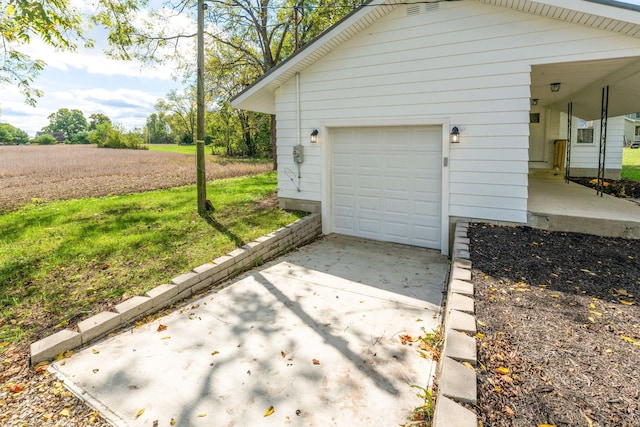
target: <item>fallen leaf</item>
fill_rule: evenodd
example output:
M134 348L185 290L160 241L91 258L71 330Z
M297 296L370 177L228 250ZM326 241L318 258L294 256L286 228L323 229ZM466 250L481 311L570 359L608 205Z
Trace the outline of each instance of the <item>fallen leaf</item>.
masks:
M36 373L40 373L44 372L48 369L49 365L49 363L47 362L42 362L38 364L37 364L35 368Z
M510 370L508 368L504 367L501 367L497 368L493 371L501 375L505 375L509 374Z
M20 384L12 384L11 386L10 384L9 391L12 393L18 393L24 390L24 386Z
M212 352L211 355L213 356L219 354L219 351L216 350Z
M581 271L591 275L594 276L598 275L597 274L590 271L591 270L585 269L581 269Z
M553 298L559 298L559 295L557 294L551 294L550 296Z
M145 409L142 409L138 411L135 416L136 419L140 417L145 411Z
M70 417L70 409L67 407L65 407L65 408L61 410L59 414L62 416L66 417Z
M417 321L415 322L421 322L424 320L420 318L419 318L415 320Z
M320 363L321 362L317 359L313 359L312 361L314 365L319 365Z
M408 343L414 342L411 336L407 335L402 335L398 338L400 338L401 344L405 345Z
M170 421L170 425L173 426L177 424L177 422L173 417Z
M589 316L588 319L590 322L595 323L595 319L593 317Z
M475 370L475 369L471 363L467 361L462 362L463 365L470 369Z
M596 307L597 306L593 303L590 303L590 308L595 309Z
M485 334L481 333L477 333L476 336L479 339L483 339L485 336Z
M556 427L556 425L546 424L538 424L537 427Z
M272 415L275 411L274 407L272 406L270 406L265 412L263 416L266 417Z
M167 328L167 326L162 324L160 324L157 329L157 332L161 332L166 330Z
M165 336L160 339L162 340L167 340L171 338L170 336Z
M621 304L630 306L635 304L635 302L628 301L624 300L619 300L619 301Z
M100 352L100 351L96 349L92 349L92 353L95 354L99 354Z
M197 417L202 417L200 418L205 417L206 417L206 414L205 413L201 413L197 415L199 416Z
M597 316L602 316L602 313L597 311L591 310L589 310L589 312Z
M481 326L486 327L487 325L486 323L478 320L477 323L477 324Z

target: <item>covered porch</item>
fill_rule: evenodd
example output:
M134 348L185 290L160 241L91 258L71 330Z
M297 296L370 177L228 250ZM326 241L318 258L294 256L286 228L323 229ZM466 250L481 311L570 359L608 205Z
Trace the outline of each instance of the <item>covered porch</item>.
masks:
M566 183L562 174L555 174L551 172L536 171L529 174L528 181L528 202L527 225L531 227L553 231L579 232L605 236L640 239L640 202L629 199L622 199L605 194L601 196L597 194L596 190L572 182Z

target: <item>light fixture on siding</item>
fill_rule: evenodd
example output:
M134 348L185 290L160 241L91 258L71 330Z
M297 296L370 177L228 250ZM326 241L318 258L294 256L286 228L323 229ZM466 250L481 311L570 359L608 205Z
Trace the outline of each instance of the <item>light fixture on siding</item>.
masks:
M551 92L559 92L561 84L562 83L556 82L550 84L550 88Z
M459 130L457 126L455 126L451 129L450 136L450 143L459 143L460 141L460 134Z
M313 129L313 130L310 135L310 141L312 144L316 144L318 142L318 138L319 132L317 129Z
M531 101L531 105L534 106L538 105L539 99L537 98L532 98Z

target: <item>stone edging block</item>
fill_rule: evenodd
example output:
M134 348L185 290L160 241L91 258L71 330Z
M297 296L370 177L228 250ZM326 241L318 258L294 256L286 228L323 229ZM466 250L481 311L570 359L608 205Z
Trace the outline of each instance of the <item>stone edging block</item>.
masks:
M452 254L452 268L447 291L447 299L443 326L445 342L438 368L438 390L432 427L478 427L477 415L460 404L463 403L475 404L477 400L477 380L475 371L460 362L467 362L475 366L477 365L477 351L475 335L477 333L476 320L474 314L473 285L471 281L471 267L468 232L468 222L458 222L455 227Z
M61 352L71 350L110 333L144 316L157 311L204 289L229 279L254 265L261 264L290 250L315 240L322 232L321 214L315 213L295 221L291 224L248 243L226 255L218 257L211 262L197 267L172 279L171 284L162 284L148 291L145 296L135 296L117 305L114 312L105 311L82 321L77 325L80 332L63 330L31 344L31 365L52 359Z

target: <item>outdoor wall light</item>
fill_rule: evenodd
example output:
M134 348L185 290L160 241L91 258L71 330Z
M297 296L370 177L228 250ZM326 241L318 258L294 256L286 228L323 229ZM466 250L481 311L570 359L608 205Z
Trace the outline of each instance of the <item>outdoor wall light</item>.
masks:
M451 129L450 136L450 143L459 143L460 141L460 134L459 130L457 126L455 126Z
M316 144L318 141L319 130L315 129L311 132L310 137L310 141L312 144Z
M534 106L538 105L539 99L537 98L532 98L531 101L531 105Z
M561 84L562 83L556 82L550 84L550 88L551 92L559 92Z

